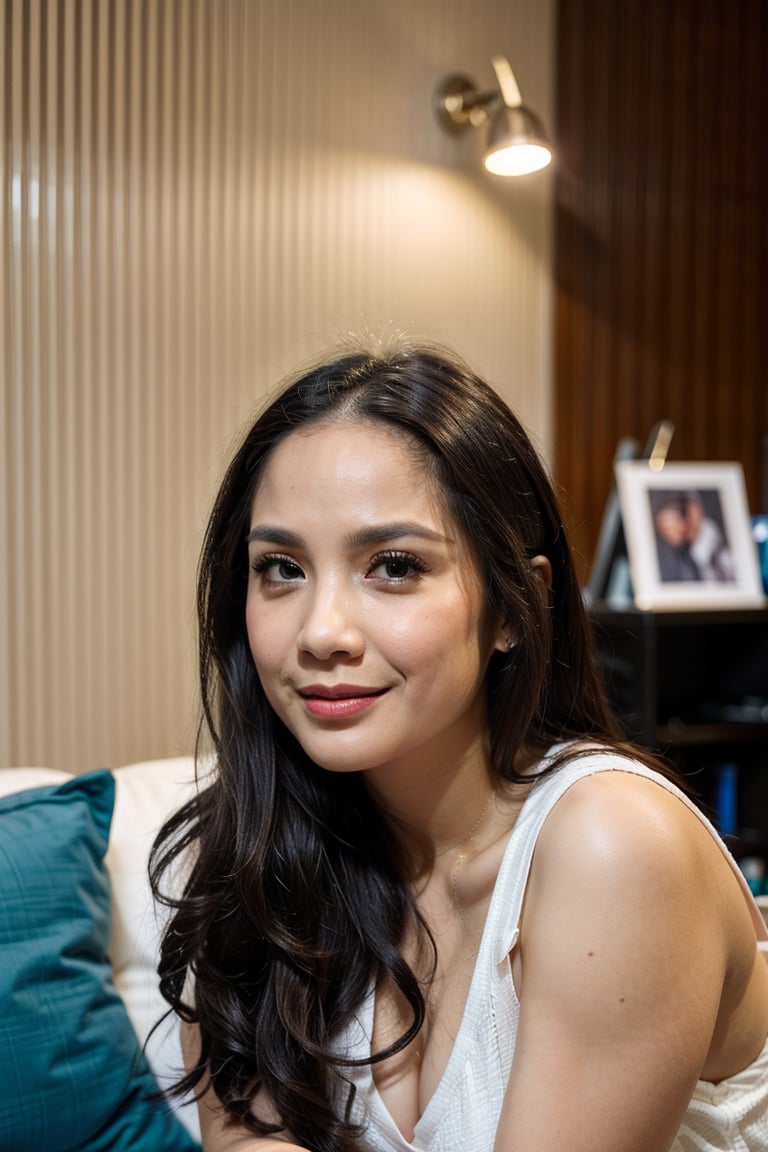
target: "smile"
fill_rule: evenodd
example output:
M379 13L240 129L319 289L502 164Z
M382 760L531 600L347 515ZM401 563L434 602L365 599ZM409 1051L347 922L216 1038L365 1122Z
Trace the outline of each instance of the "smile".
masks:
M369 709L386 693L386 689L367 689L353 686L339 685L332 688L320 686L311 686L298 690L308 712L314 716L326 719L344 719L358 714Z

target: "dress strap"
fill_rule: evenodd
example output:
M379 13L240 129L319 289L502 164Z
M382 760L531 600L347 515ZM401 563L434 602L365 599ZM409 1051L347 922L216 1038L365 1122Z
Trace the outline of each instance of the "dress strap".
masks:
M719 846L737 878L753 920L758 948L768 956L768 927L743 875L728 847L713 824L686 794L665 776L641 763L608 748L580 751L574 749L574 757L555 772L535 782L518 818L502 861L488 917L492 935L495 961L500 964L509 954L517 939L521 912L536 843L543 824L558 801L574 783L598 772L622 771L645 777L663 787L683 802L706 827ZM562 745L549 752L541 767L565 749Z

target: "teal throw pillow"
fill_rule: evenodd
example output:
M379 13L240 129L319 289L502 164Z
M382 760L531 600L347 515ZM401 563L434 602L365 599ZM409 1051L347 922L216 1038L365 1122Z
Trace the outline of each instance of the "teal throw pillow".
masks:
M114 983L107 953L110 933L110 882L104 862L114 802L115 782L109 770L99 770L54 787L39 788L0 798L0 1147L5 1152L185 1152L192 1152L199 1147L164 1101L156 1099L158 1088Z

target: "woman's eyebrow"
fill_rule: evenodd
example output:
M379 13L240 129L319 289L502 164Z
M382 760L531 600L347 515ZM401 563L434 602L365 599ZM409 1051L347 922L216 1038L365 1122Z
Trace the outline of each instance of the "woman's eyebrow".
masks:
M453 543L450 538L434 530L416 522L404 521L400 521L365 527L351 532L346 538L347 544L352 547L361 547L380 544L404 537L413 537L424 540L445 543Z
M258 540L278 546L297 549L303 546L302 538L293 533L278 527L266 525L257 525L251 528L245 539L246 543Z
M381 544L403 537L408 537L444 543L453 543L451 538L416 522L398 521L358 529L348 534L345 540L349 547L362 547ZM246 543L258 540L278 546L298 549L304 546L303 538L285 529L269 525L257 525L251 528L246 538Z

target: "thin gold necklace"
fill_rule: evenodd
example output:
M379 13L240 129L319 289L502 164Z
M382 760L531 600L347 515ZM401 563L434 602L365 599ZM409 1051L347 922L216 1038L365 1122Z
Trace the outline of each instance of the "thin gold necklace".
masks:
M496 794L495 788L491 793L478 818L468 832L457 841L433 854L432 859L436 859L461 846L472 838L481 825L491 806Z

